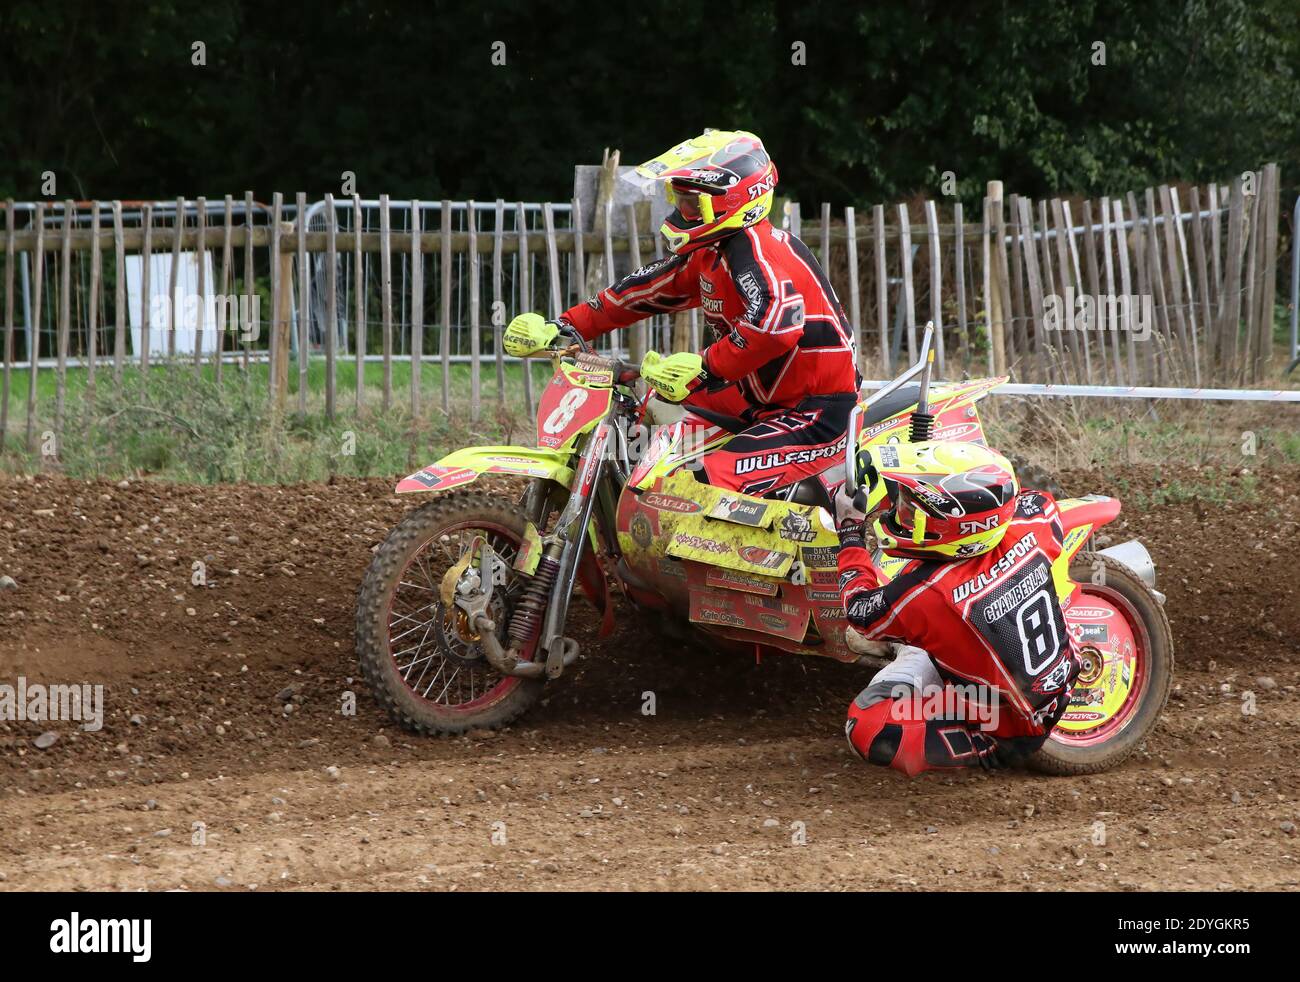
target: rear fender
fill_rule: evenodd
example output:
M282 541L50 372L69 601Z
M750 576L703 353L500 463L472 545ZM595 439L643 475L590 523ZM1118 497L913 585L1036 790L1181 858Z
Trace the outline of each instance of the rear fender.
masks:
M570 452L515 446L465 447L408 476L397 484L395 491L401 493L448 490L471 483L483 474L508 474L553 480L567 489L573 480L573 471L569 464L572 456Z
M1097 495L1089 495L1084 497L1062 499L1056 502L1064 533L1061 552L1053 565L1053 575L1058 596L1063 599L1073 591L1073 584L1069 576L1069 567L1076 554L1080 551L1094 532L1117 517L1122 507L1119 499Z

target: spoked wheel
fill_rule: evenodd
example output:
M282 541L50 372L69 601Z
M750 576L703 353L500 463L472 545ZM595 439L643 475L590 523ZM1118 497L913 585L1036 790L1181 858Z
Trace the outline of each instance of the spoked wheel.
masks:
M489 610L503 644L512 606L524 589L526 578L515 572L512 565L523 540L526 521L521 509L480 492L439 497L410 513L394 528L373 559L359 590L356 628L357 652L362 672L379 702L401 726L420 733L459 733L474 727L492 728L506 724L524 712L540 696L542 681L502 675L486 660L477 634L460 608L444 606L440 597L443 578L480 536L507 565L506 582L495 586Z
M1174 659L1172 638L1167 616L1159 601L1135 573L1111 558L1095 554L1081 554L1071 566L1071 575L1083 591L1066 613L1067 624L1080 643L1082 667L1071 694L1069 707L1042 748L1029 761L1035 769L1052 774L1087 774L1109 769L1128 757L1152 731L1164 707L1172 684Z

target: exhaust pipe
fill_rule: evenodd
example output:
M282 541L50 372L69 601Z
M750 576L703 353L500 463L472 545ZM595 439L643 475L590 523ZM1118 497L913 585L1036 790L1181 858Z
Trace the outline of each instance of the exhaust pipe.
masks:
M1136 539L1128 541L1100 550L1100 554L1111 558L1130 569L1154 592L1163 604L1165 597L1156 588L1156 569L1154 561L1146 547Z

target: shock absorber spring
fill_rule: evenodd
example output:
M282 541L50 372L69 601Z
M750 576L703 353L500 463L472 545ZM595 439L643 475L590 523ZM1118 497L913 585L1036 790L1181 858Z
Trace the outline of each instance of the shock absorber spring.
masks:
M551 556L543 556L540 560L536 571L520 599L511 617L508 629L508 638L514 648L524 648L535 640L540 629L547 602L560 568L559 560Z
M914 411L911 415L910 441L914 443L923 442L929 440L932 433L935 420L934 416L928 412Z

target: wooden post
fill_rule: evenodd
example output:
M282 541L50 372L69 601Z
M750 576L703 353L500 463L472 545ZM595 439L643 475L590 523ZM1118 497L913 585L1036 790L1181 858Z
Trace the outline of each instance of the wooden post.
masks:
M1238 329L1242 336L1240 368L1238 377L1242 385L1254 381L1257 356L1255 323L1257 246L1259 187L1259 173L1254 171L1255 185L1250 193L1243 187L1244 204L1243 211L1243 242L1245 270L1239 287L1245 298L1240 310L1242 325Z
M574 196L571 205L571 216L573 227L574 284L578 300L583 298L586 287L587 280L585 248L583 230L583 217L580 200Z
M36 452L35 422L39 360L41 313L44 272L45 202L37 201L35 210L36 246L33 256L34 269L31 338L29 349L29 382L26 421L26 446L29 453Z
M100 266L104 259L103 248L99 241L99 202L90 202L90 298L87 303L86 320L86 397L95 397L95 356L99 354L99 338L95 336L99 331L99 288Z
M850 316L853 332L853 340L859 368L863 366L864 356L857 246L856 236L855 209L848 205L845 209L845 218L849 288Z
M517 205L517 217L516 221L519 251L519 270L520 312L527 312L532 310L531 258L528 247L527 220L524 204L520 201ZM533 395L533 386L531 362L526 358L520 360L520 364L523 380L526 407L529 415L533 414L535 407Z
M152 206L146 202L142 209L142 220L144 227L142 250L141 309L141 342L139 355L142 375L147 374L150 357L152 318L151 276L152 252Z
M354 347L355 369L354 410L359 419L364 413L365 371L365 357L367 352L366 289L365 262L369 261L362 250L363 213L359 194L353 194L353 222L354 240L352 257L353 261Z
M1003 289L1006 277L1005 263L1000 257L1004 256L1004 244L1005 230L1003 212L1003 181L993 180L986 183L986 196L989 202L993 238L988 302L989 312L990 344L993 352L993 373L1000 376L1006 373L1005 317L1006 313L1003 308Z
M277 412L283 413L287 402L289 372L288 368L291 345L291 330L294 292L294 252L280 247L284 235L292 235L295 229L295 223L281 222L273 233L277 243L272 255L273 263L277 268L276 289L274 300L273 349L278 353L274 359L274 376L272 384Z
M1148 187L1144 192L1147 224L1146 253L1149 280L1163 330L1152 332L1157 341L1152 347L1155 363L1155 373L1152 378L1158 381L1167 378L1167 352L1172 336L1171 323L1169 317L1168 302L1160 259L1160 237L1156 228L1157 209L1153 189Z
M1053 216L1056 227L1056 249L1061 280L1061 297L1063 301L1069 288L1073 285L1076 296L1084 292L1072 231L1072 222L1067 203L1054 198L1052 204ZM1067 310L1067 324L1063 325L1073 359L1076 379L1082 379L1089 385L1093 384L1093 378L1088 331L1080 332L1074 329L1073 310ZM1083 335L1081 344L1079 334Z
M893 373L889 339L888 295L887 268L887 244L885 230L883 205L874 205L873 210L873 231L876 274L878 322L882 372L885 378L891 377Z
M202 345L204 340L206 295L206 197L197 197L196 208L198 237L196 254L199 307L196 319L193 358L193 366L196 374L200 372L202 361Z
M440 345L442 410L450 414L451 347L452 325L452 266L453 262L452 245L452 210L450 200L443 199L440 204L441 235L440 250L441 308L441 330Z
M495 203L493 241L492 284L492 306L491 321L493 329L498 402L502 407L506 404L506 388L503 343L502 339L505 326L503 288L504 205L503 199L498 198ZM578 207L574 198L574 209ZM580 275L579 282L584 282Z
M127 327L125 255L121 200L113 200L112 207L115 265L115 326L114 349L114 380L120 384L125 356Z
M913 280L913 258L908 210L906 204L899 203L898 208L900 227L900 258L903 283L903 302L906 323L909 363L915 363L917 356L917 346Z
M1088 327L1088 334L1095 334L1097 338L1102 384L1109 384L1110 372L1107 360L1107 339L1114 336L1108 334L1107 325L1102 323L1101 314L1104 309L1100 278L1100 267L1096 252L1096 239L1091 201L1085 199L1082 210L1083 272L1087 277L1088 293L1093 303L1093 318ZM1068 200L1064 204L1066 216L1071 225L1071 242L1074 246L1073 226ZM1080 275L1078 251L1076 247L1073 253L1077 279Z
M1207 376L1213 377L1213 368L1215 359L1213 321L1210 311L1208 269L1204 241L1204 225L1201 213L1200 189L1194 186L1190 193L1189 206L1192 212L1191 229L1193 260L1196 268L1197 300L1200 310L1199 324L1204 328L1205 346L1204 358Z
M283 291L281 255L282 243L282 193L277 191L273 195L269 268L271 312L268 346L268 396L273 408L283 408L277 384L280 377L279 362L285 359L287 349L281 347L280 325L284 315L281 304ZM221 292L228 297L230 293L230 243L232 231L232 196L226 195L225 229L223 251ZM224 347L224 339L230 312L227 308L221 317L215 363L218 380L221 372L221 357Z
M986 329L989 340L987 348L988 374L995 375L995 356L992 341L991 318L992 277L991 273L992 257L991 231L990 226L991 201L986 195L982 202L981 240L982 246L982 283L985 306Z
M1264 234L1264 257L1262 265L1263 282L1261 300L1262 314L1260 326L1260 352L1262 369L1266 372L1273 356L1273 313L1276 291L1276 275L1280 202L1279 168L1277 163L1271 163L1265 166L1266 179L1263 203L1266 209L1262 226ZM1300 230L1292 229L1293 238Z
M824 202L821 206L821 224L820 261L828 279L830 275L831 245L831 205Z
M1132 233L1133 263L1136 278L1139 307L1135 313L1133 337L1138 330L1146 331L1143 338L1144 354L1140 376L1152 385L1156 377L1155 354L1156 343L1154 337L1157 331L1154 303L1154 289L1151 285L1147 252L1149 224L1143 222L1135 192L1126 192L1125 201L1133 227ZM1149 309L1145 301L1147 297L1151 298Z
M1163 232L1169 289L1172 294L1174 317L1177 328L1176 348L1185 380L1195 377L1200 373L1193 371L1192 350L1187 320L1183 310L1183 283L1179 273L1177 236L1178 216L1169 185L1161 185L1158 190L1160 205L1164 217Z
M335 417L336 409L337 369L336 365L338 317L337 302L338 285L337 278L337 218L333 193L325 194L326 227L326 286L327 292L326 305L325 344L326 364L325 387L326 415L331 422Z
M467 204L469 287L469 320L471 367L470 411L471 421L477 422L481 414L481 347L480 324L480 261L477 242L477 223L474 201L470 200Z
M593 263L588 271L588 278L585 293L592 296L616 280L612 242L612 211L620 152L607 150L598 176L593 215L593 232L603 246L604 264Z
M220 284L217 292L223 298L217 324L213 357L214 379L217 384L221 383L223 371L222 358L231 315L228 299L232 292L230 288L232 272L233 242L233 197L227 193L224 198L222 250ZM275 302L278 271L278 228L280 220L279 209L282 204L282 196L277 191L274 197L274 212L272 228L273 242L270 271L272 306ZM276 354L274 347L275 332L273 327L268 340L270 361L274 361ZM274 379L274 368L268 364L268 390ZM277 314L272 310L272 326L277 321ZM238 322L238 307L235 313Z
M954 268L960 352L963 370L971 369L966 302L963 209L961 201L956 200L953 207L955 239Z
M298 390L297 397L298 412L305 414L307 406L309 359L310 295L310 276L306 246L307 222L306 192L296 192L297 309Z
M177 289L182 239L183 232L185 201L184 197L178 197L176 201L173 228L171 259L168 282L167 325L167 352L169 360L176 357L177 327L176 294Z
M383 356L382 407L385 414L390 411L392 400L392 357L393 349L392 326L392 285L391 222L389 196L383 193L380 198L381 283L382 350ZM450 210L448 204L444 202L444 223L450 220Z
M96 362L98 351L98 311L101 280L102 248L100 240L100 203L96 199L92 204L92 237L90 290L88 303L87 374L87 395L93 396L95 385Z
M638 229L635 209L629 205L626 212L629 247L629 262L632 269L639 269L642 265L641 260ZM631 355L633 362L639 364L647 350L647 333L644 319L633 326Z
M1033 327L1033 344L1037 352L1041 381L1048 382L1054 381L1055 367L1048 355L1048 344L1043 317L1044 311L1044 293L1040 276L1037 252L1033 238L1034 228L1029 198L1021 197L1018 201L1020 212L1019 218L1021 243L1024 256L1027 284L1029 289L1030 311Z
M63 202L63 224L62 228L59 297L56 343L56 401L55 430L58 440L62 440L66 393L66 363L69 346L71 294L71 239L74 205L70 199Z
M412 265L411 278L411 301L410 404L413 424L419 421L421 408L422 357L423 351L423 266L421 244L422 221L420 215L420 201L414 198L410 203L410 226L411 230L410 261ZM473 240L473 218L471 201L470 205L471 243Z
M1116 295L1115 270L1112 249L1112 243L1115 230L1112 225L1111 212L1111 202L1108 196L1103 196L1100 201L1103 258L1101 266L1104 271L1104 282L1106 297L1106 322L1104 329L1109 337L1115 368L1116 383L1121 385L1125 384L1123 365L1121 358L1121 341L1120 326L1115 305ZM1090 211L1085 211L1085 221L1092 225ZM1132 302L1125 299L1124 304ZM1090 254L1093 247L1089 244Z
M17 257L15 249L15 203L9 198L6 202L6 242L4 340L3 353L4 359L2 388L0 388L0 453L4 450L7 433L12 364L14 357L14 298Z
M1181 217L1181 208L1176 188L1170 187L1168 191L1171 217L1176 235L1177 253L1181 266L1183 281L1186 287L1187 319L1190 332L1190 350L1189 355L1193 371L1193 376L1197 386L1201 385L1201 374L1198 332L1198 324L1195 311L1195 294L1192 280L1185 233ZM1175 294L1181 310L1183 295L1181 287L1176 287ZM1178 283L1176 271L1173 280Z
M257 295L255 285L253 237L254 223L254 198L252 190L246 190L244 196L245 223L244 280L244 293L247 297L247 305L248 317L242 327L241 333L243 340L242 370L247 375L250 365L250 356L253 339L254 317Z
M1048 211L1048 203L1045 199L1038 202L1038 223L1041 233L1038 242L1039 260L1043 294L1044 298L1058 295L1052 257L1052 245L1048 234L1051 227ZM1065 343L1047 329L1044 306L1043 330L1048 343L1048 352L1054 367L1060 371L1062 380L1067 383L1071 381L1068 363L1065 357Z
M1139 380L1136 357L1136 320L1133 302L1133 293L1130 270L1128 246L1129 237L1124 232L1124 217L1122 201L1118 197L1111 202L1114 215L1114 230L1120 274L1120 286L1123 296L1130 298L1123 306L1124 320L1120 328L1126 337L1128 384L1135 385L1139 384ZM1138 298L1136 302L1140 305L1142 299Z
M1212 300L1216 318L1222 304L1222 268L1221 261L1222 249L1220 212L1225 206L1219 196L1217 184L1212 181L1208 186L1208 200L1210 211L1210 228L1211 242L1210 255L1213 277L1211 282Z
M1008 278L1011 288L1009 293L1010 307L1003 312L1006 325L1004 336L1007 364L1013 368L1023 360L1025 377L1032 366L1032 354L1029 325L1032 318L1026 311L1026 292L1019 203L1019 196L1012 194L1007 197L1007 221L1003 229L1005 234L1009 226L1014 226L1014 232L1010 233Z

